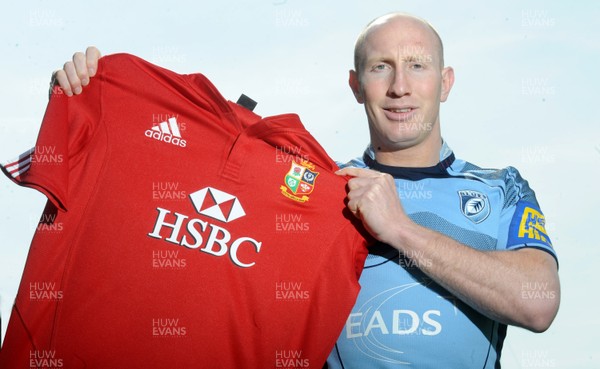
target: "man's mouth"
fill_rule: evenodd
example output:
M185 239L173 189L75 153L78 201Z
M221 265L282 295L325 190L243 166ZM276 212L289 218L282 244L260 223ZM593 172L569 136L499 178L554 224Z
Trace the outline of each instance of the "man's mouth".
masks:
M387 110L396 113L407 113L413 110L413 108L409 108L411 107L407 108L390 108L385 110Z
M409 106L407 107L390 107L384 108L384 112L388 119L395 121L405 121L410 120L414 113L417 108L415 107Z

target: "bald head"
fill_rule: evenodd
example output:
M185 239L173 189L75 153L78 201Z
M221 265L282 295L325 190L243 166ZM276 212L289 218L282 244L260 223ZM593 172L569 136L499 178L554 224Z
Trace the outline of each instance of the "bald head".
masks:
M443 48L442 40L436 30L426 21L417 17L403 13L390 13L377 18L370 22L359 35L355 44L354 57L354 63L355 69L359 74L365 62L365 47L369 41L369 37L374 33L379 31L384 27L394 26L394 32L402 32L402 28L421 28L423 32L429 36L434 44L440 66L440 69L444 67Z

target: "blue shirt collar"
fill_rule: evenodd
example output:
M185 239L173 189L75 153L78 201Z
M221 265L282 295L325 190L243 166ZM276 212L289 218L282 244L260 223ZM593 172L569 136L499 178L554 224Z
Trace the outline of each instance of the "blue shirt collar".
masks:
M452 151L444 140L440 149L440 162L434 166L428 167L400 167L390 166L378 163L375 159L375 154L371 145L368 146L363 155L363 160L366 166L372 169L389 174L398 179L418 180L426 178L440 178L448 176L447 168L454 162L455 157Z

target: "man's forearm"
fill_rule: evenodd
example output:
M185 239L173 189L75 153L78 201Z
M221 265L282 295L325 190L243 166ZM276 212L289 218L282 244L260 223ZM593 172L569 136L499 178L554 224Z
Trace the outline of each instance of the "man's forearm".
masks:
M431 278L454 295L481 313L499 322L519 326L538 332L546 330L556 315L560 299L560 287L554 257L543 251L529 248L512 251L480 251L464 245L446 236L418 225L412 222L407 222L397 228L395 240L389 244L396 248L414 261Z

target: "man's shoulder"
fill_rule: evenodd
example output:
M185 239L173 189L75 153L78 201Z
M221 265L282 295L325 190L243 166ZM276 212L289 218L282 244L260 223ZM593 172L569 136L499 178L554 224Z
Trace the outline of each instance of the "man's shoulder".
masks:
M337 166L341 169L348 167L366 168L367 166L364 162L363 158L362 157L358 157L348 161L344 162L336 161Z
M515 205L518 201L522 200L537 203L534 192L529 186L528 181L523 178L517 168L510 166L501 169L491 168L484 168L467 161L457 159L448 170L451 175L465 177L471 179L480 181L485 183L491 187L499 188L505 193L505 206Z

